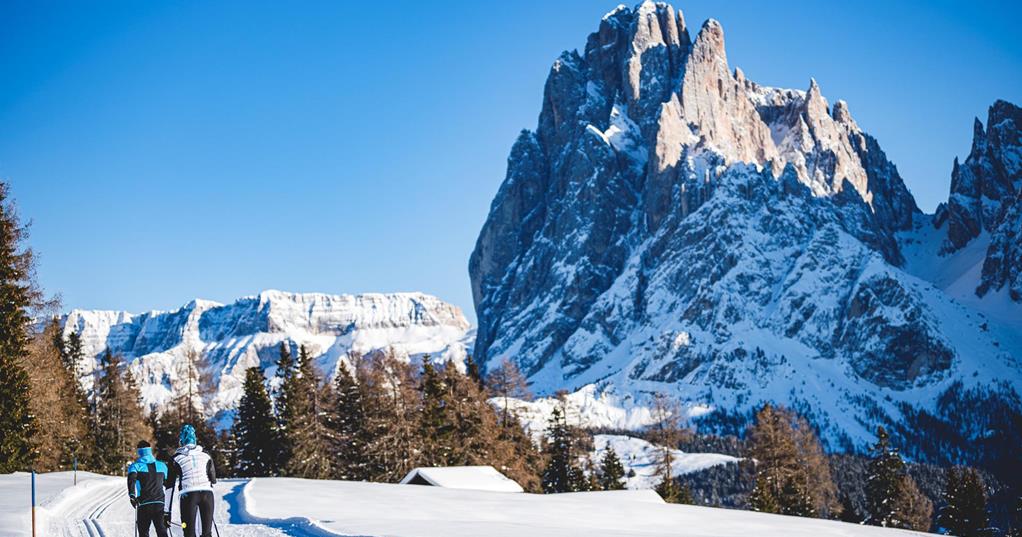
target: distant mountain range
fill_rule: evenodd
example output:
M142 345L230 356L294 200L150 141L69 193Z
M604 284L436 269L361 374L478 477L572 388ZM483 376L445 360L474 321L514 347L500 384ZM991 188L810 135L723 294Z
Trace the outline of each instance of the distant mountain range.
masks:
M302 345L315 358L321 370L332 375L339 360L350 360L376 352L389 352L408 360L421 359L427 354L437 361L451 359L461 363L471 345L473 332L460 309L430 295L412 293L344 295L306 294L265 291L256 296L246 297L226 305L196 299L174 311L133 314L125 312L73 310L62 318L63 333L80 332L88 362L82 365L82 383L89 387L100 356L108 350L123 357L140 383L144 403L153 408L161 408L172 395L172 387L179 374L175 366L190 349L204 354L212 367L217 388L210 413L232 409L241 397L245 369L257 365L265 368L268 376L273 377L281 343L286 343L295 356Z

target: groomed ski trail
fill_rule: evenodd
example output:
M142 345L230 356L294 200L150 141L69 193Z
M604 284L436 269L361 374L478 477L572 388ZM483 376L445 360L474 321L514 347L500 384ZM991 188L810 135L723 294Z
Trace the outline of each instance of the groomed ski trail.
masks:
M68 490L70 496L62 499L48 512L51 534L62 537L134 537L134 513L128 501L126 487L122 479L110 478L94 483L80 491ZM322 534L307 531L299 524L291 524L284 521L278 524L271 522L275 527L264 524L242 522L246 515L237 511L239 506L234 499L239 497L248 480L225 480L215 485L216 505L215 519L222 537L317 537ZM180 499L176 498L170 534L174 537L182 537L177 503ZM156 534L150 529L151 536Z

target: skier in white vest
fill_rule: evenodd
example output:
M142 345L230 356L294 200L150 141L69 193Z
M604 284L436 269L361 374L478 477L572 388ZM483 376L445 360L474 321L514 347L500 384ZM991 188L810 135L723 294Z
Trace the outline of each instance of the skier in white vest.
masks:
M165 488L172 489L178 483L180 494L180 516L185 537L196 537L195 525L197 512L201 517L202 537L212 537L214 502L212 485L216 483L216 473L211 457L197 444L195 430L191 424L185 424L180 431L179 438L180 447L175 451L169 477L165 482ZM166 497L164 515L169 527L170 517L170 506L172 502L173 490Z

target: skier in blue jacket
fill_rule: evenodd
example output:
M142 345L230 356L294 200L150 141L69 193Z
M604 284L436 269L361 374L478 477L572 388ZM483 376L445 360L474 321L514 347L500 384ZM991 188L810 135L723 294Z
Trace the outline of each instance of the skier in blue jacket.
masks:
M184 424L178 437L180 446L175 452L169 478L164 485L170 490L164 517L170 519L170 505L175 484L179 482L180 498L180 514L185 537L196 537L195 520L198 513L201 518L201 537L212 537L211 530L213 522L214 501L212 485L216 483L216 472L211 458L197 443L195 429L191 424Z
M136 509L136 520L139 537L149 537L149 525L153 526L158 537L168 537L167 526L162 515L165 498L165 481L168 476L168 468L166 464L156 459L148 442L143 440L137 444L137 451L139 458L130 465L127 470L127 482L129 498L132 507Z

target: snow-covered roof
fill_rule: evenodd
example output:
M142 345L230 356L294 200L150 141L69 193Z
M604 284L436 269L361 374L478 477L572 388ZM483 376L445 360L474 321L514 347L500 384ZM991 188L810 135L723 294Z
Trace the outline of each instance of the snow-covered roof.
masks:
M456 467L422 467L413 469L401 480L400 484L427 484L447 488L522 493L523 489L519 484L502 474L491 466L460 466Z

